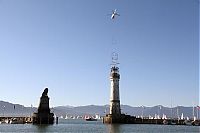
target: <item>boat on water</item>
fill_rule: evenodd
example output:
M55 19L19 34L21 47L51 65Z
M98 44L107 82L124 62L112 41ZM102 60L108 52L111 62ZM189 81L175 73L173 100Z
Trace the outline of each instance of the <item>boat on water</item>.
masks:
M163 124L166 125L170 124L169 123L166 119L164 121L163 119Z
M170 120L168 124L171 125L176 125L177 124L175 120Z
M192 122L188 120L185 120L184 123L186 125L190 125L191 127L192 123Z
M10 122L10 124L24 124L24 121L21 119L13 118Z
M200 121L198 120L194 120L196 121L192 121L192 125L195 126L200 126Z
M10 124L11 122L11 120L7 119L3 120L2 119L1 124Z
M91 117L89 118L84 119L87 121L96 121L98 120Z
M58 118L63 119L64 119L62 115Z

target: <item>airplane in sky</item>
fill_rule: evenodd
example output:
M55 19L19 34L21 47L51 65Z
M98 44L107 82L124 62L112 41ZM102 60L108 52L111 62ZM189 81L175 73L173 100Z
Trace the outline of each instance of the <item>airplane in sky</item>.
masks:
M111 19L115 19L116 16L120 16L121 15L117 13L117 9L116 9L111 12L113 13L109 15L111 15Z

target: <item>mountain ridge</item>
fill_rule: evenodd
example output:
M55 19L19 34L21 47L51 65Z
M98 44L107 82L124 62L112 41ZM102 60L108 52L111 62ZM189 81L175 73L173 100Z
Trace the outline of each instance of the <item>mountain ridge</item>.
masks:
M172 117L177 118L179 112L179 118L183 112L185 117L189 117L192 118L193 116L193 107L189 107L179 106L171 108L162 106L163 105L158 105L150 107L145 106L135 107L128 105L121 105L121 112L125 114L136 116L155 116L155 114L159 115L162 117L163 114L167 115L168 117ZM105 116L105 114L109 113L109 105L91 105L73 106L66 105L64 106L58 106L51 108L51 112L55 113L56 116L61 117L59 116L72 115L93 115L98 114L102 116ZM1 101L0 102L0 116L13 116L11 115L20 116L30 116L32 113L37 111L37 108L35 107L25 107L24 105L9 103L11 102ZM197 111L195 107L194 113L197 114ZM178 114L177 112L178 109Z

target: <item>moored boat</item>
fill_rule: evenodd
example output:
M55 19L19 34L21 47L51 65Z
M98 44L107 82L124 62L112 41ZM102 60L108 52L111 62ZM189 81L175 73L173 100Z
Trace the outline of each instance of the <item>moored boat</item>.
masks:
M89 118L84 119L87 121L96 121L98 120L91 117Z

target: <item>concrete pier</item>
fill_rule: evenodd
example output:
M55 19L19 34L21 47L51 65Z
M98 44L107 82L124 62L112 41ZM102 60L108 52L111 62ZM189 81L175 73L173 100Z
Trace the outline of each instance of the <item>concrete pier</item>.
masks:
M104 117L103 118L103 123L110 124L114 123L123 124L151 124L168 125L181 125L196 126L200 126L200 120L188 120L172 119L157 119L141 118L137 118L134 116L127 115L123 114L121 114L120 118L115 119L112 115L107 115Z
M11 116L9 117L0 117L0 123L3 124L25 124L32 123L32 118L30 117L15 117L17 116L13 117Z

